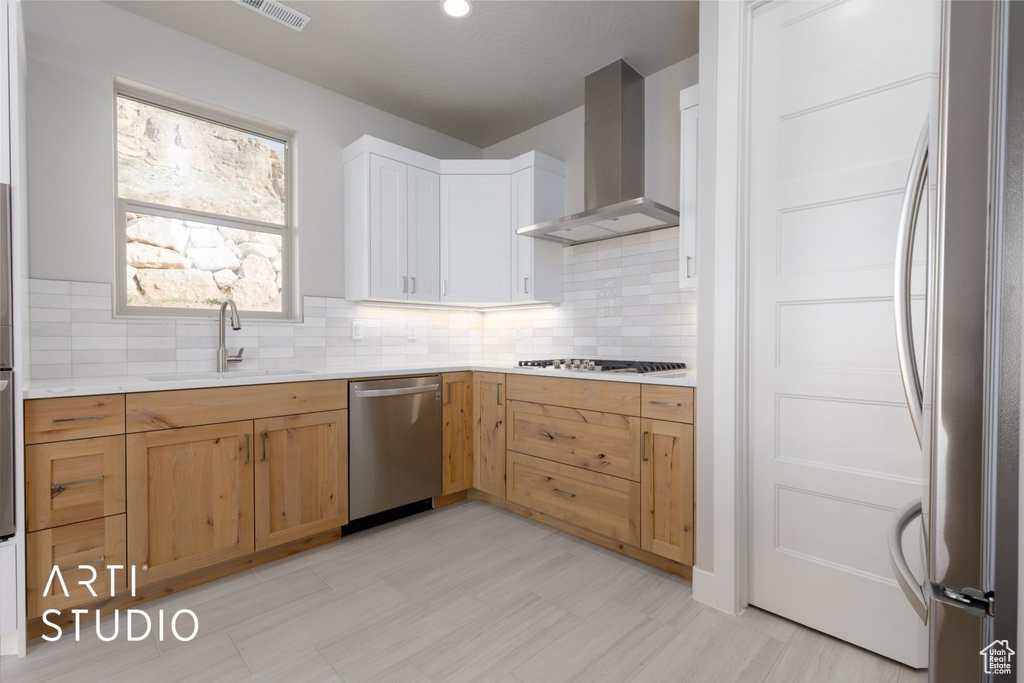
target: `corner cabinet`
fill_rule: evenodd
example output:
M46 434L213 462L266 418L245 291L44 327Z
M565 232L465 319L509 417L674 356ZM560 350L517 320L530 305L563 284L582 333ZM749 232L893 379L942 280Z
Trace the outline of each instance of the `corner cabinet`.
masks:
M680 148L680 271L679 275L680 289L688 290L697 288L698 208L698 157L699 85L695 85L680 91L680 119L681 125Z
M475 372L473 380L473 417L474 423L473 438L473 487L498 498L506 498L506 409L504 397L505 375L500 373Z
M345 149L345 259L346 299L436 303L458 306L491 307L529 302L560 302L562 298L562 245L515 235L516 229L564 215L564 163L533 151L510 160L439 160L365 135Z
M443 374L443 398L442 495L448 495L467 490L473 486L473 372L458 372Z

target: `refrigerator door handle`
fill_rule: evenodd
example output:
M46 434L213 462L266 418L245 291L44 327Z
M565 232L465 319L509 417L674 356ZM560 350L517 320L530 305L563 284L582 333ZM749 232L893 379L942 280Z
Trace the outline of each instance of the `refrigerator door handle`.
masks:
M907 563L902 545L902 539L904 531L911 522L922 515L922 501L918 499L909 503L899 510L889 528L888 545L890 560L897 582L913 608L924 623L928 624L928 604L923 585L914 576Z
M919 137L912 161L903 199L898 227L894 273L894 307L897 348L900 373L912 420L919 445L922 441L923 415L923 395L914 346L910 305L911 267L914 237L921 201L926 189L928 174L928 147L929 129L927 119Z

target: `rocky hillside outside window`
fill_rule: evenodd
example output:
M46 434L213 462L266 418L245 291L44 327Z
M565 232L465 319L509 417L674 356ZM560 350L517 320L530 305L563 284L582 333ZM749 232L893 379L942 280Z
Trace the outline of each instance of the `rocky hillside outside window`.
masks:
M230 297L249 318L286 318L290 316L291 241L289 231L289 159L287 139L162 104L120 91L116 97L117 207L120 258L117 306L119 314L208 315Z

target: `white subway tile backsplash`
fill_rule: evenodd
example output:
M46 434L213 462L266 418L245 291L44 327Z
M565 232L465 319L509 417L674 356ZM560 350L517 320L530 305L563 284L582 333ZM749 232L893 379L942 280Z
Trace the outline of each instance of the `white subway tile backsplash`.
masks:
M387 363L406 364L486 361L510 365L520 359L577 356L695 361L696 337L696 294L678 291L678 228L571 247L564 249L564 301L561 306L487 312L410 309L376 306L325 297L304 297L301 323L244 321L240 331L226 330L228 349L246 348L239 369L350 369ZM114 319L111 313L110 284L41 280L29 280L31 376L38 379L112 375L144 375L174 372L214 371L219 332L216 319L177 318ZM362 322L363 340L351 340L352 322ZM417 340L408 340L409 323L417 325Z

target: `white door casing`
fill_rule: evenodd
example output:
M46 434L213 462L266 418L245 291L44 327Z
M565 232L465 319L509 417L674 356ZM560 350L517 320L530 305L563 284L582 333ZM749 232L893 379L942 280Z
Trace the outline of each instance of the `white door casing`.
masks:
M917 138L937 89L938 2L771 2L754 9L750 26L748 214L749 246L749 601L755 605L915 667L927 665L926 630L896 584L887 558L886 531L894 511L922 494L925 463L909 418L897 364L893 315L893 267L900 202ZM912 306L921 359L925 249L917 245ZM917 547L920 528L912 525L904 544Z

